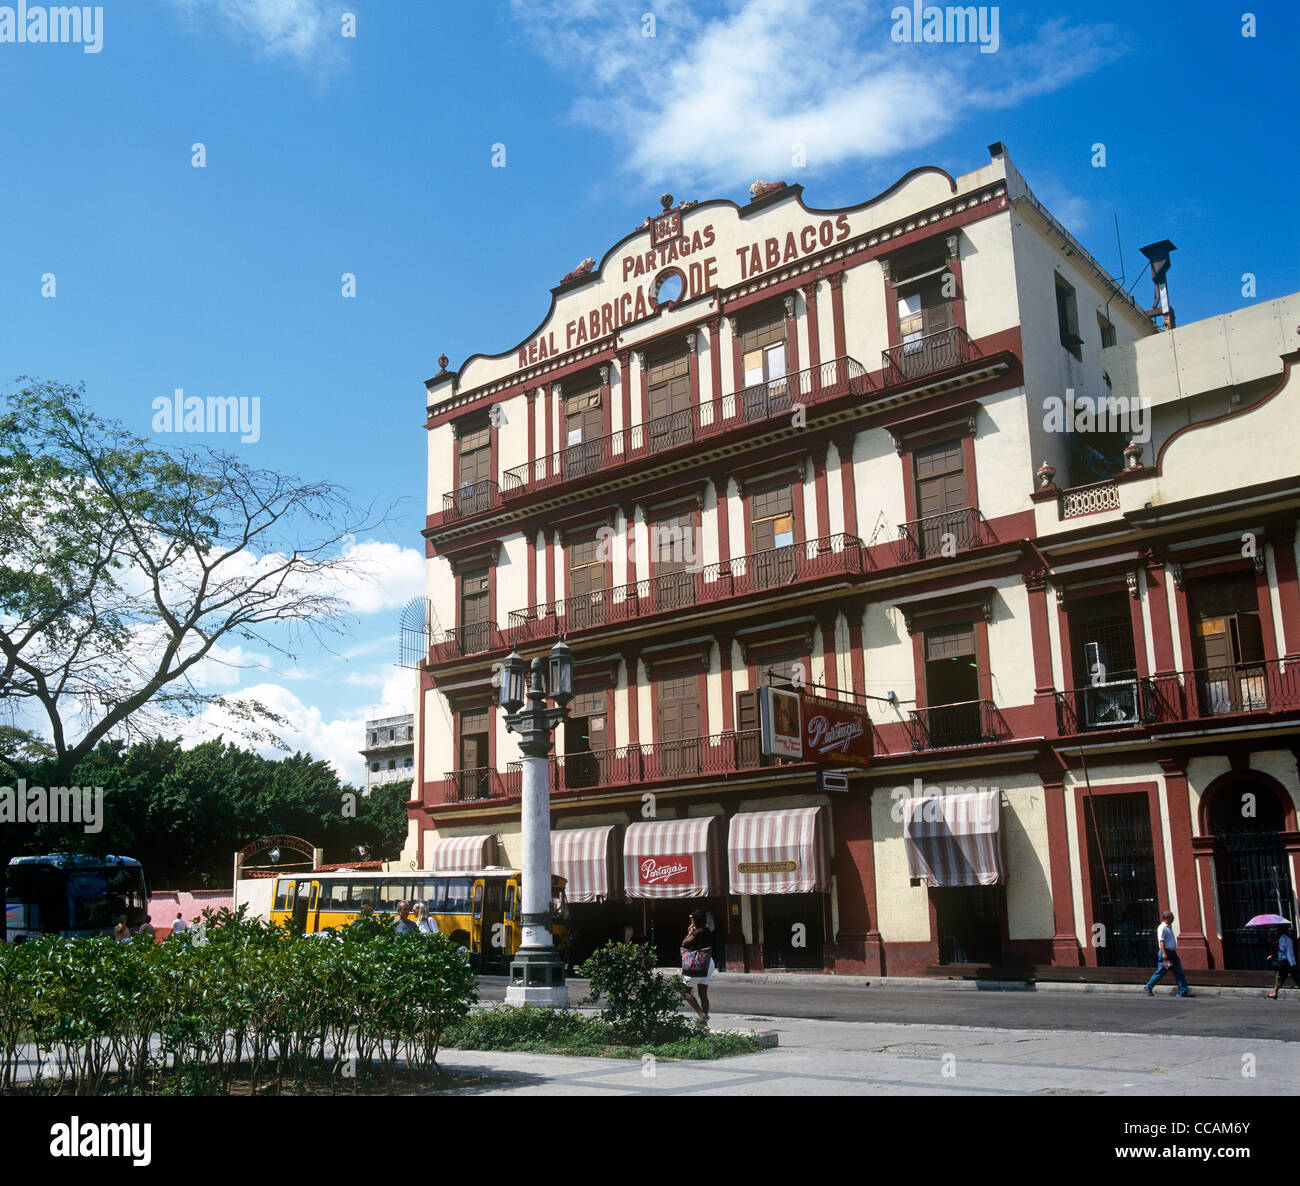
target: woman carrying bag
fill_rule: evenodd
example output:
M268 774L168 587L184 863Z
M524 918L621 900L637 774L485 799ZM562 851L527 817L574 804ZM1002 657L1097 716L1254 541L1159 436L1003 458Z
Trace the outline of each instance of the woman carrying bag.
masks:
M700 1019L707 1022L709 1015L709 1003L708 988L714 968L712 953L714 942L713 932L707 926L707 917L704 910L698 908L692 912L690 925L681 945L682 968L685 981L685 997ZM693 990L698 985L700 1001L697 1003Z

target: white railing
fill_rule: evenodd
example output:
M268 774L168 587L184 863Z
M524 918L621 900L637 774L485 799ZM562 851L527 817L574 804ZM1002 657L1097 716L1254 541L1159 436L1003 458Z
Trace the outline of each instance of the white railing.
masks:
M1120 504L1118 483L1113 480L1108 480L1099 483L1068 489L1062 492L1060 506L1062 519L1084 515L1104 510L1118 508Z

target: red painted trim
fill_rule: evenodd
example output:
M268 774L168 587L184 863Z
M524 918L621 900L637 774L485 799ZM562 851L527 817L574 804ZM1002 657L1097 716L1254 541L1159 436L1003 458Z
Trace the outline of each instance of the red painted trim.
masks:
M1175 583L1175 608L1178 620L1180 651L1183 671L1192 671L1195 667L1191 637L1192 632L1189 606L1185 588L1187 575L1184 575L1184 589L1179 589Z
M1062 673L1062 690L1071 690L1080 686L1074 670L1073 659L1073 639L1069 614L1065 605L1058 601L1056 607L1060 645L1060 654Z
M1200 897L1197 886L1186 772L1182 765L1173 760L1157 759L1165 777L1166 803L1169 820L1169 838L1173 858L1175 886L1183 924L1179 926L1177 936L1180 950L1187 944L1190 958L1185 961L1191 968L1205 968L1208 962L1208 946L1204 937L1205 921L1200 914ZM1195 925L1189 928L1187 921L1192 921Z
M722 704L722 732L731 732L735 729L734 710L734 695L732 662L734 642L731 636L719 632L717 637L721 680Z
M834 351L837 358L844 358L847 354L843 296L842 292L843 270L829 274L826 278L831 294Z
M850 434L836 439L835 443L840 462L840 474L842 491L844 530L846 534L856 536L858 532L855 474L852 455L856 434Z
M835 630L838 618L837 614L832 613L828 619L817 619L821 633L824 665L824 683L828 689L835 691L839 690L838 663Z
M918 626L910 636L912 645L915 697L916 707L918 711L928 707L928 702L926 693L924 629Z
M821 363L817 296L818 282L814 281L801 287L805 300L808 335L808 366L813 369L819 368Z
M696 349L687 349L689 395L692 408L698 408L700 404L699 359L698 354L699 336L697 331L696 336ZM698 422L698 412L693 414Z
M849 613L849 640L851 652L851 674L854 691L865 692L865 660L862 641L863 628L862 624L863 606L859 605Z
M720 563L726 564L730 559L729 512L729 476L725 474L715 474L712 478L715 492L718 539L718 555Z
M1140 596L1135 597L1128 593L1126 585L1125 593L1130 611L1130 619L1137 675L1143 679L1151 674L1147 655L1146 642L1146 631ZM1142 579L1141 570L1137 576Z
M974 439L968 432L961 437L965 483L967 492L968 503L971 508L978 508L979 504L975 456Z
M829 499L827 465L828 452L826 442L821 443L810 451L814 472L814 487L816 522L816 538L823 539L830 535L829 514Z
M1215 801L1218 796L1240 788L1243 783L1259 783L1273 794L1282 810L1284 832L1295 832L1298 826L1296 808L1290 793L1275 777L1248 767L1240 770L1234 768L1217 776L1206 786L1199 799L1197 829L1199 836L1215 836L1211 825L1215 812Z
M1298 577L1293 532L1295 528L1289 527L1280 538L1272 541L1284 633L1284 644L1288 656L1300 655L1300 581Z
M720 332L721 318L718 314L707 319L709 356L710 360L711 393L710 398L715 400L723 395L721 373L721 337Z
M537 604L537 570L536 529L525 524L526 550L526 588L527 606L533 606Z
M1071 875L1073 863L1070 856L1063 777L1057 772L1042 774L1049 853L1049 876L1054 922L1052 963L1077 967L1082 961L1075 925L1075 917Z
M800 371L797 320L797 297L794 289L789 294L794 302L794 311L785 313L786 328L787 374L794 374Z
M1176 670L1176 659L1174 654L1165 580L1165 571L1163 565L1153 565L1146 569L1147 594L1151 618L1151 630L1157 674L1170 674Z
M1084 961L1088 967L1098 966L1097 949L1091 941L1095 922L1094 899L1087 837L1093 831L1088 803L1088 787L1077 781L1074 787L1077 833L1079 844L1078 862L1082 894L1085 942L1083 948ZM1157 782L1136 782L1093 787L1091 793L1094 798L1118 794L1145 794L1147 798L1152 840L1153 859L1159 903L1169 903L1169 898L1164 856L1165 850Z
M554 387L553 383L546 383L545 388L545 455L549 457L554 453L554 423L555 419L554 404Z
M640 352L639 382L640 394L640 424L648 424L649 418L648 378L650 363L650 358L643 347Z
M1264 570L1255 572L1255 584L1265 659L1273 662L1279 658L1277 647L1277 634L1267 573L1267 565Z
M544 562L546 586L546 602L553 604L555 600L556 580L556 565L560 549L559 540L559 532L554 530L548 532L543 528L544 548Z
M1035 696L1054 692L1047 599L1045 577L1038 585L1027 585L1028 611L1035 683Z
M613 432L612 419L610 371L607 365L604 371L604 378L600 384L600 390L602 413L602 423L603 435L609 437Z
M988 623L981 614L975 621L974 639L976 652L977 674L980 698L992 702L993 698L991 665L988 635Z
M742 391L744 385L743 361L739 325L733 313L732 320L732 392Z
M530 463L536 460L536 406L538 399L538 392L533 390L525 390L524 395L527 408L527 431L528 459Z

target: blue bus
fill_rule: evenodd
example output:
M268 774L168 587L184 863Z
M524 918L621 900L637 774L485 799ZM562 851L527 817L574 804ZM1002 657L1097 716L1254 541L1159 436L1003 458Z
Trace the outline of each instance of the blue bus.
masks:
M142 864L133 858L113 855L96 857L80 854L57 853L13 858L9 861L5 889L5 924L7 941L49 933L70 937L109 935L123 914L133 931L148 918L148 888Z

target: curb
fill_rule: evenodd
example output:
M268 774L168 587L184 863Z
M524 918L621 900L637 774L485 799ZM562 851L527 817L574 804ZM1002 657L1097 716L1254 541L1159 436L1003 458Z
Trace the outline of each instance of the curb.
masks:
M749 983L790 987L825 987L902 988L928 990L1017 992L1028 993L1050 992L1120 994L1139 994L1143 985L1061 981L1005 981L931 978L927 977L880 977L840 976L810 973L732 973L714 972L713 982L740 985ZM1245 987L1193 984L1189 985L1191 997L1217 997L1237 999L1264 998L1268 992L1268 987ZM1174 994L1173 984L1161 984L1155 991L1156 996Z

